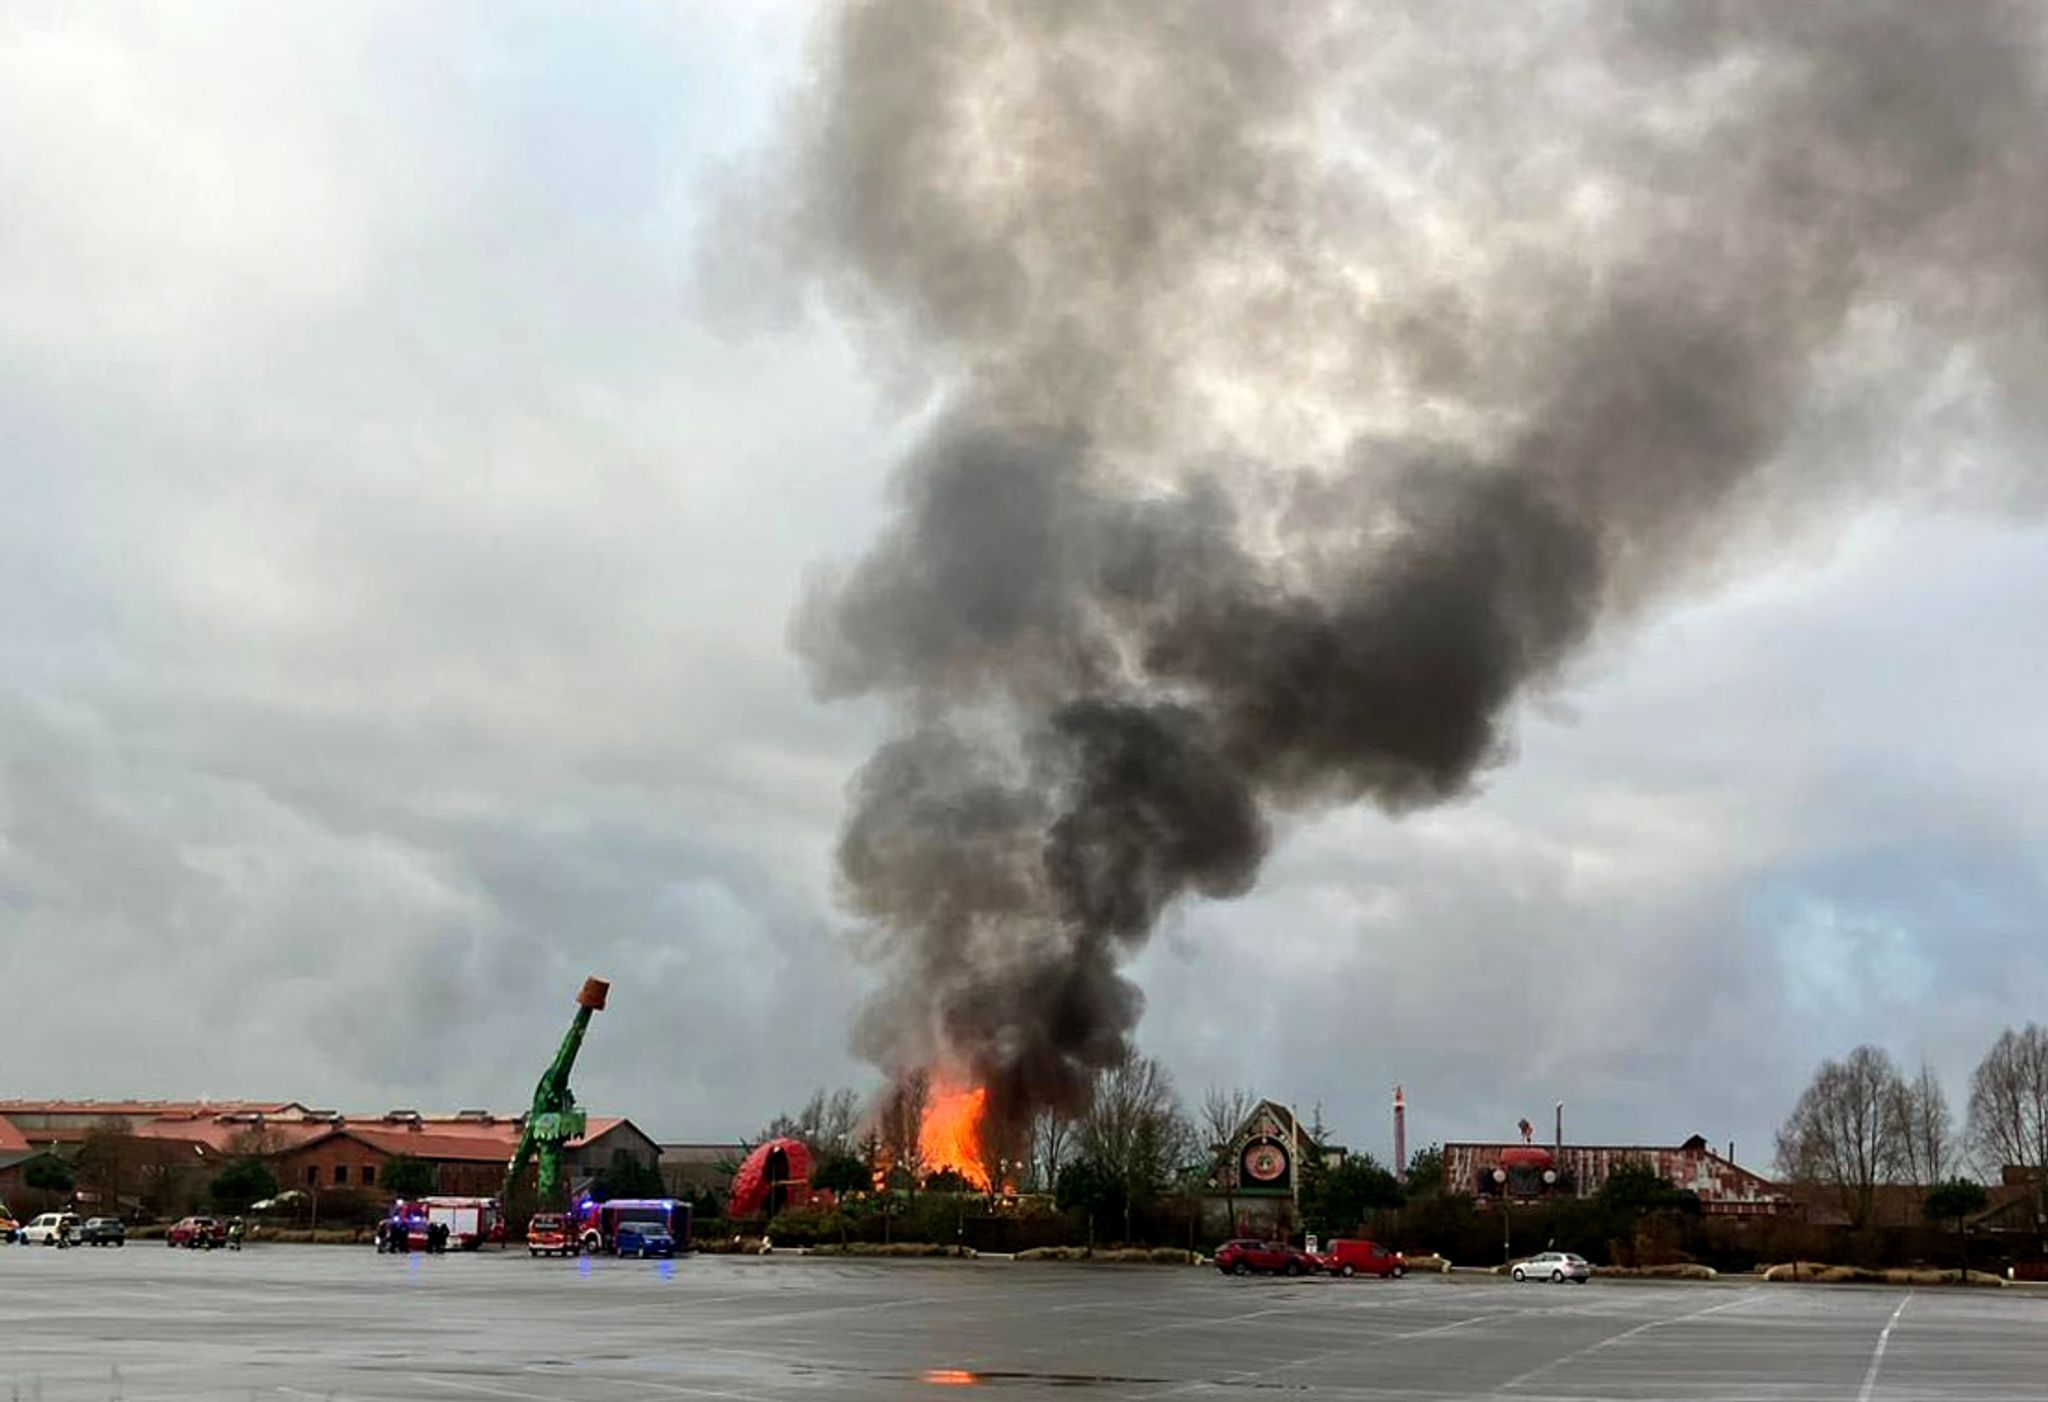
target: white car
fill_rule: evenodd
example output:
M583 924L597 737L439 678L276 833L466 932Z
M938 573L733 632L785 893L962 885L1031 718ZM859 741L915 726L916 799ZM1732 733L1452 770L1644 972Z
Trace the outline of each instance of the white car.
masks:
M17 1239L24 1244L56 1245L60 1237L60 1225L69 1225L64 1239L77 1241L82 1220L76 1214L65 1212L42 1213L18 1230Z
M1590 1279L1591 1265L1581 1256L1569 1252L1545 1251L1514 1265L1511 1272L1514 1280L1520 1282L1530 1279L1555 1283L1569 1281L1584 1284Z

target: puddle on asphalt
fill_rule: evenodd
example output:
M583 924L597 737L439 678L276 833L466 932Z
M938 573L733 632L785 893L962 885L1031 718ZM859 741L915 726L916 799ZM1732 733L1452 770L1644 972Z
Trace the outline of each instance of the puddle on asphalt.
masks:
M916 1375L917 1380L934 1387L971 1387L1028 1384L1050 1387L1077 1387L1136 1385L1160 1385L1183 1380L1158 1377L1100 1374L1082 1374L1003 1370L980 1370L933 1368ZM1254 1379L1234 1379L1214 1385L1247 1390L1276 1391L1307 1391L1304 1384ZM901 1375L879 1374L878 1379Z
M1119 1373L1026 1373L1009 1369L974 1369L970 1367L928 1367L920 1376L920 1381L933 1388L982 1388L1027 1382L1053 1388L1106 1388L1120 1384L1162 1384L1175 1381L1169 1377L1125 1377Z
M919 1377L927 1385L945 1387L968 1387L1020 1383L1076 1387L1128 1384L1161 1384L1170 1380L1159 1378L1112 1375L1050 1373L1001 1370L934 1369L926 1369Z

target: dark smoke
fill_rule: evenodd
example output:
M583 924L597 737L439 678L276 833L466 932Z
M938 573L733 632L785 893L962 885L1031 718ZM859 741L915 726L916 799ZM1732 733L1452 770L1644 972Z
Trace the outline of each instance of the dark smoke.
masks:
M2026 404L2002 390L2039 372L2048 251L2038 24L2033 7L1958 0L1555 5L1204 0L878 0L834 6L818 36L819 81L797 119L802 153L784 217L799 264L861 326L896 382L932 396L931 429L900 470L895 521L857 566L817 579L794 631L825 693L889 697L903 727L859 775L840 855L846 891L891 979L862 1026L861 1047L886 1068L955 1061L994 1085L1000 1117L1076 1100L1134 1027L1142 997L1118 968L1183 895L1235 896L1253 884L1280 812L1365 799L1392 813L1457 797L1506 756L1513 703L1562 669L1606 621L1725 571L1764 539L1840 519L1872 493L1951 482L1954 453L1892 451L1902 435L1962 444L2024 423Z

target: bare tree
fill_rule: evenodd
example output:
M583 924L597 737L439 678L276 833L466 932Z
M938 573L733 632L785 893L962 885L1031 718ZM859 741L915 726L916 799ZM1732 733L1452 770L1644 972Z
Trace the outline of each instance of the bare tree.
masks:
M820 1159L857 1153L861 1102L853 1090L844 1088L829 1092L819 1087L796 1115L784 1114L776 1116L754 1142L777 1138L792 1138L803 1141Z
M1052 1107L1040 1107L1032 1116L1028 1127L1030 1168L1035 1186L1043 1193L1056 1189L1059 1172L1074 1157L1076 1140L1076 1123L1071 1117Z
M1092 1161L1120 1191L1128 1239L1132 1206L1159 1195L1198 1153L1198 1135L1177 1101L1170 1074L1155 1060L1128 1049L1121 1059L1098 1075L1089 1107L1076 1128L1079 1157Z
M1779 1166L1793 1179L1832 1189L1851 1225L1859 1228L1870 1222L1878 1184L1893 1180L1901 1157L1894 1111L1901 1094L1902 1078L1887 1052L1867 1045L1856 1048L1843 1062L1824 1061L1776 1137Z
M2006 1029L1972 1074L1968 1119L1968 1135L1985 1175L1994 1178L2007 1166L2018 1167L2032 1185L2036 1214L2048 1211L2048 1119L2048 1030L2030 1022L2023 1030Z
M1951 1177L1956 1157L1952 1118L1946 1097L1931 1066L1923 1061L1917 1076L1912 1081L1901 1081L1896 1088L1892 1107L1893 1129L1898 1145L1897 1179L1924 1188L1939 1184Z
M102 1120L85 1134L75 1159L75 1166L81 1181L92 1189L103 1213L124 1212L123 1199L134 1194L140 1182L142 1164L135 1135L129 1121L122 1117L109 1117Z
M1226 1152L1232 1139L1243 1126L1258 1102L1255 1093L1247 1088L1211 1087L1205 1092L1200 1110L1199 1128L1211 1155L1220 1156Z
M902 1181L913 1191L925 1173L920 1138L924 1119L930 1103L930 1076L920 1069L901 1075L884 1093L878 1117L878 1129L882 1150L888 1161L890 1187Z
M1250 1116L1259 1099L1250 1088L1226 1088L1212 1086L1205 1092L1200 1113L1200 1130L1207 1150L1211 1183L1223 1191L1230 1232L1234 1234L1238 1228L1235 1198L1240 1181L1239 1164L1233 1151L1233 1140Z

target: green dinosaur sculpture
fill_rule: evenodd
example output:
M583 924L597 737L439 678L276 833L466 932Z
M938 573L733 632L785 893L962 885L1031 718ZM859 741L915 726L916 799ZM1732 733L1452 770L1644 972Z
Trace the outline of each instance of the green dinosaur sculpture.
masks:
M538 1203L543 1209L557 1206L563 1153L566 1143L586 1132L586 1114L577 1107L568 1080L593 1012L604 1009L609 983L595 978L587 978L577 997L578 1010L552 1062L538 1082L518 1144L508 1166L500 1201L509 1201L517 1183L529 1164L538 1161Z

